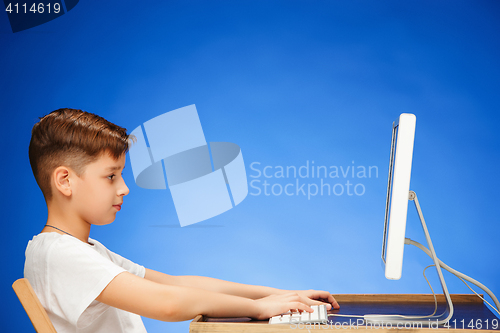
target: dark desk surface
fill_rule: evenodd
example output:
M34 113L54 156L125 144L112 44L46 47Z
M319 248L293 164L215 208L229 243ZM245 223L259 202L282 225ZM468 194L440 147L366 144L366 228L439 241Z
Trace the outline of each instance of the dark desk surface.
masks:
M354 329L366 331L374 329L378 331L393 332L395 328L365 325L361 318L353 317L335 317L329 316L329 325L305 325L300 326L294 325L269 325L267 321L259 321L248 318L208 318L199 315L190 325L190 332L267 332L307 330L321 330L332 329L344 331ZM353 315L376 314L425 315L430 315L434 310L434 299L432 295L398 294L377 294L349 295L334 295L341 306L340 310L332 310L328 313L348 314ZM482 333L500 331L500 321L487 307L480 298L475 295L451 295L454 307L454 313L448 327L439 327L440 331L444 330L456 332L480 328ZM444 312L446 308L446 303L443 295L438 295L438 309L436 313L438 315ZM433 332L438 328L434 327L425 327L416 329L411 327L401 328L406 331Z

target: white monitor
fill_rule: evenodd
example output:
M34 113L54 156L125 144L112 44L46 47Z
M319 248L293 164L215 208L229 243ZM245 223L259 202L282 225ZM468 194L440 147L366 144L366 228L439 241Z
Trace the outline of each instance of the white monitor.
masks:
M384 227L382 258L385 265L385 274L386 278L396 280L400 279L402 271L404 246L410 183L413 151L416 120L415 115L403 113L399 117L393 124L391 150L388 181Z

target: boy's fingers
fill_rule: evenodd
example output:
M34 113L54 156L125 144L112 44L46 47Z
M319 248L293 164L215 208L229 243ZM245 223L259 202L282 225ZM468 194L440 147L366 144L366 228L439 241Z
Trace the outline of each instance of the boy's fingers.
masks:
M331 303L334 309L339 309L340 307L338 303L332 295L330 295L329 299L328 297L328 302Z
M312 309L310 308L311 302L312 301L308 298L297 294L293 294L288 297L288 301L291 302L295 302L301 304L302 304L309 309L311 309L311 311L307 310L308 312L312 312ZM303 310L305 309L301 308L299 309Z
M335 309L339 309L340 307L338 303L332 295L328 292L324 291L312 290L307 291L298 293L296 292L292 292L285 294L279 295L288 301L297 301L311 305L317 305L327 303L327 310Z
M329 310L333 307L332 306L330 303L316 300L313 300L312 303L314 305L326 305L327 309L328 310Z
M338 303L335 299L329 292L323 291L316 291L315 293L310 295L311 299L320 303L313 303L315 304L319 304L326 303L330 305L331 306L327 306L328 311L332 308L337 309L341 308L340 307Z
M339 305L337 301L335 299L329 292L324 291L320 291L315 295L316 297L314 298L318 298L324 300L326 301L324 302L331 304L334 309L339 309Z
M308 304L310 300L309 298L303 296L296 293L286 294L286 299L289 301L297 301L301 302L305 304Z
M300 310L309 312L313 312L312 308L308 305L304 303L300 302L291 302L290 305L290 309L296 310Z

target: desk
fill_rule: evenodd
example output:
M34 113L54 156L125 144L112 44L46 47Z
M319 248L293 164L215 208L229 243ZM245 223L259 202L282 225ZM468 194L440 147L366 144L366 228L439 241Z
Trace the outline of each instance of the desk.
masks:
M315 331L322 332L329 330L341 333L361 333L374 332L394 333L396 328L392 328L361 325L357 325L358 318L330 317L329 325L305 326L301 327L290 325L269 325L267 321L259 321L248 318L209 318L199 315L190 323L190 333L229 332L309 332ZM332 310L328 313L349 314L353 315L374 314L391 314L430 315L434 310L434 299L432 295L412 294L344 294L334 296L341 306L340 310ZM465 295L451 294L454 307L454 314L449 328L431 328L427 327L419 328L400 328L406 332L431 333L441 332L462 333L477 330L481 324L481 333L498 333L500 329L500 321L486 306L480 298L475 295ZM443 295L437 295L438 305L437 314L441 314L446 308L446 303ZM351 318L351 325L348 323ZM341 323L345 323L343 328Z

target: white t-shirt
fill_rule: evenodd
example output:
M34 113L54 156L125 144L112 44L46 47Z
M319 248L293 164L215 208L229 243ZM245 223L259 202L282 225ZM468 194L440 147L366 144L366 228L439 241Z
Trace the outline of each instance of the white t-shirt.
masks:
M30 241L26 249L26 258L24 272L24 277L28 279L41 303L46 310L57 332L86 333L114 333L129 332L133 333L146 332L141 316L112 307L95 300L105 287L120 273L127 271L140 277L145 277L145 268L110 251L96 240L88 239L93 246L85 243L71 236L51 232L38 234Z

